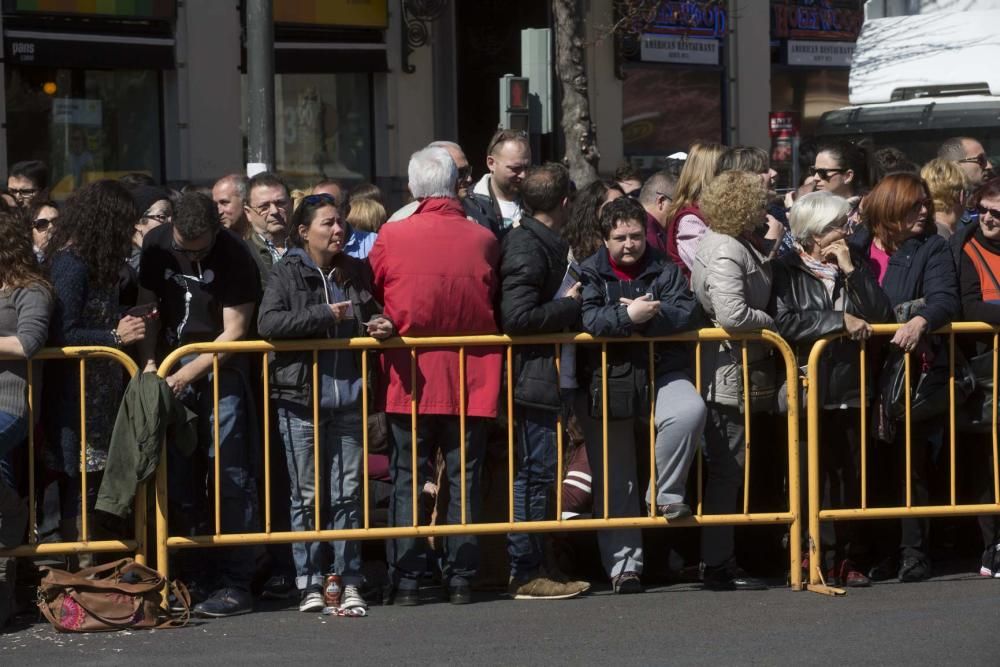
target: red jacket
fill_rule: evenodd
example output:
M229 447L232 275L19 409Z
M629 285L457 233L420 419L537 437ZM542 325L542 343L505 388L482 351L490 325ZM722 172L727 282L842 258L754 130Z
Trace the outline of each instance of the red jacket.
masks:
M460 202L450 198L430 198L423 201L411 217L382 226L368 258L373 271L376 298L384 304L384 312L402 336L449 336L499 333L493 308L499 289L499 243L488 230L468 220ZM459 415L459 357L457 349L421 348L417 352L417 378L418 412L422 414ZM468 347L466 351L466 415L474 417L496 417L502 372L502 352L498 347ZM410 414L411 365L409 349L385 350L382 359L384 408L389 413Z

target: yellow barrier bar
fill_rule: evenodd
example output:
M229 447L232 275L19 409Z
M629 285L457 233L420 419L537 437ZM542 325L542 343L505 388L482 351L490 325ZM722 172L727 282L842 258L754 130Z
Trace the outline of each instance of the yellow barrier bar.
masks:
M318 363L319 351L314 349L312 361L312 393L313 415L313 448L314 516L315 530L321 530L321 499L320 472L321 464L320 441L320 401Z
M868 430L867 411L867 342L863 340L860 344L859 358L860 362L860 448L861 504L862 508L867 507L867 434ZM810 379L813 373L810 369ZM810 485L813 483L810 477Z
M272 507L271 496L271 471L270 442L271 427L270 420L269 358L268 353L263 353L262 368L263 400L264 434L263 432L264 454L265 512L265 532L270 533L272 528L271 511Z
M80 506L81 510L81 527L79 536L80 541L87 542L89 537L88 512L87 504L88 492L87 459L86 428L86 397L85 376L86 358L81 358L79 362L80 370L79 388L80 418L80 439L81 449L80 456L81 490Z
M369 443L368 420L369 416L368 403L369 399L368 384L368 350L361 350L362 371L361 375L362 399L362 433L363 459L363 500L364 504L363 525L366 530L370 525L369 508L369 465L368 461Z
M459 422L460 430L460 441L459 445L461 474L460 489L460 495L461 521L462 525L466 525L468 521L467 508L467 497L466 470L467 466L466 441L466 390L465 385L466 379L465 350L462 346L459 350L459 402L460 418Z
M949 334L949 408L950 460L950 494L951 505L956 505L956 431L955 386L955 334Z
M661 517L640 516L603 519L577 519L563 522L556 520L521 522L514 524L508 522L490 523L424 525L415 527L279 532L267 534L230 534L167 538L168 548L218 547L254 544L273 544L317 541L391 539L410 537L433 537L455 535L505 534L516 531L534 533L558 531L562 532L633 528L663 528L665 524ZM671 521L670 526L681 527L725 525L760 525L791 524L796 515L790 512L771 512L747 515L742 514L708 515L699 518L694 516Z
M508 479L509 483L508 490L508 519L510 523L514 523L514 486L515 474L514 425L513 380L513 346L507 346L506 351L507 385L507 410L508 432Z
M28 478L29 500L29 520L27 537L29 545L37 543L38 537L36 506L35 471L35 449L34 442L35 420L34 416L33 365L28 359L26 376L28 385L27 398L29 420L28 433Z
M703 515L703 447L704 439L702 436L697 443L696 457L697 471L696 477L697 481L697 504L695 514L700 517ZM695 345L695 380L696 390L699 396L702 396L702 345L699 340Z
M555 495L556 505L556 519L562 521L562 492L564 459L563 444L563 433L564 429L563 418L563 410L561 409L557 413L556 428L557 461ZM561 344L555 343L555 361L556 375L559 379L560 403L561 401Z
M213 372L213 427L214 449L214 499L215 531L217 535L221 533L221 472L219 406L219 371L218 354L213 354L212 364Z
M809 525L809 584L818 585L822 583L820 564L821 545L820 540L820 522L819 517L820 503L819 440L820 418L820 395L819 372L821 356L829 341L823 338L814 344L808 360L807 383L807 449ZM864 476L862 472L862 490L864 487ZM864 403L864 393L862 393L862 406Z
M905 469L906 491L906 506L910 507L912 503L912 481L911 458L912 454L911 447L911 428L912 424L911 415L911 357L910 352L906 351L904 359L905 367Z
M655 437L655 406L656 402L655 383L654 342L650 341L648 345L648 374L650 402L649 415L649 448L650 468L649 491L649 511L650 517L655 517L658 500L658 491L656 480Z
M1000 505L994 504L953 505L907 507L887 507L869 508L865 510L856 509L823 510L819 511L819 519L833 521L856 520L869 520L891 518L928 518L950 516L970 516L986 514L1000 514Z
M608 461L609 457L608 450L608 407L607 384L607 343L602 343L601 348L602 374L602 453L603 459L602 466L603 504L603 514L602 518L606 521L609 517L609 485L608 478L609 468Z
M751 423L752 401L751 397L752 387L750 382L747 344L745 342L741 345L742 363L741 373L742 372L744 392L744 448L745 452L744 469L744 514L749 514L750 467L751 459Z
M417 488L418 482L417 453L418 448L417 431L417 410L418 406L417 395L417 351L415 347L411 351L411 452L412 486L411 490L412 526L417 527L419 523L418 518L418 492Z
M104 553L121 552L136 552L139 547L137 540L108 540L106 541L87 541L64 543L39 543L27 545L22 545L3 550L0 554L5 557L28 557L85 553L96 552Z

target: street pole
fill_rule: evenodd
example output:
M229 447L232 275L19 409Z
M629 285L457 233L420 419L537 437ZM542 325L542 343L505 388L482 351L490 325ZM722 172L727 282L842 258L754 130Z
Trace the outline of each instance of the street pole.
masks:
M274 102L274 45L272 0L246 0L247 41L246 45L248 121L247 130L248 134L247 173L251 176L262 171L271 171L274 166L275 143Z

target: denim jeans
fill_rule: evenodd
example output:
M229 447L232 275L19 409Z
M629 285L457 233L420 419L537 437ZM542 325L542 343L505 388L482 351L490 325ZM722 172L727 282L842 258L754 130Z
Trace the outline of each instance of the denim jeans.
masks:
M516 432L518 451L518 469L513 483L514 503L514 522L552 520L550 497L556 476L557 456L556 434L558 413L519 406L515 408ZM509 533L508 538L508 551L512 577L526 579L537 574L543 563L543 533Z
M23 443L27 434L27 417L17 416L4 412L0 412L0 548L18 546L22 541L28 517L27 498L22 498L17 489L17 481L11 463L13 450Z
M249 434L256 430L249 427L248 420L256 417L247 411L245 359L233 358L220 368L219 381L220 525L222 533L249 533L258 531L258 498L255 478L258 453L257 443ZM213 372L188 387L181 399L198 414L198 449L189 457L185 457L172 447L168 447L168 470L170 515L174 530L183 535L214 533L214 517L211 511L214 501L214 439ZM179 577L207 576L215 580L205 583L214 587L233 587L248 590L255 571L257 547L232 547L209 550L210 558L217 571L205 567L205 556L191 551L178 554Z
M459 416L421 415L418 419L417 444L417 471L425 470L430 464L435 445L444 453L450 492L446 523L453 525L461 523L461 487L462 477L459 443ZM395 526L412 526L412 442L410 415L388 414L393 445L390 454L390 474L393 485L393 495L390 507L390 525ZM485 451L486 427L485 418L466 418L466 469L464 473L466 488L466 520L470 523L478 522L480 509L480 469ZM417 578L427 570L426 551L419 547L417 538L404 538L388 542L390 580L401 589L417 588ZM453 584L466 582L476 574L479 558L478 540L475 536L459 535L445 537L442 571L446 581ZM418 474L418 482L422 483L422 477Z
M323 529L347 529L360 527L362 519L361 480L363 472L362 422L360 411L322 411L319 428L320 472L320 524ZM290 480L291 526L292 531L314 530L316 526L315 507L316 495L314 469L314 436L312 408L279 403L277 407L278 425L286 455ZM301 590L314 585L322 585L323 576L328 570L324 543L316 542L305 543L297 542L292 545L297 587ZM361 566L361 546L359 541L331 541L334 554L333 572L340 573L344 585L360 585L362 581Z

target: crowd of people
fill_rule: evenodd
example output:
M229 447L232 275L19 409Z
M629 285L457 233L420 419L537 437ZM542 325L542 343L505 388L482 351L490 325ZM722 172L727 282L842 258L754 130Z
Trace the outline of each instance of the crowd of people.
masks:
M279 174L226 175L211 187L170 191L141 174L87 184L59 204L48 195L45 165L35 162L12 165L0 209L0 355L28 360L43 346L103 345L130 353L143 372L130 383L114 360L88 360L84 378L77 363L47 362L30 423L26 363L0 361L0 547L24 543L28 516L24 492L26 434L35 428L41 481L59 483L58 527L62 542L122 536L135 491L134 444L122 435L122 414L171 406L168 456L170 534L251 533L260 531L262 465L270 465L275 506L292 531L362 527L365 424L362 400L372 394L368 412L384 418L389 526L427 522L425 500L442 483L452 490L437 508L437 522L480 522L489 432L499 414L506 355L500 347L383 349L366 377L355 349L273 353L266 366L276 456L262 460L262 363L242 354L186 355L158 387L145 388L167 353L192 343L214 341L546 334L578 331L632 342L600 347L517 345L512 356L516 464L512 503L515 522L553 520L559 424L572 444L564 507L597 517L660 516L671 522L691 515L692 461L703 447L705 514L741 514L745 473L745 412L781 415L783 368L762 344L703 344L701 394L695 388L693 348L681 343L656 342L653 364L641 339L718 326L732 333L775 330L794 347L803 366L815 340L843 332L823 361L821 460L824 507L853 507L859 502L862 432L879 443L868 449L869 496L876 505L903 505L904 436L896 397L883 387L905 353L927 371L949 355L932 331L955 320L1000 324L1000 185L980 143L964 136L944 143L937 158L918 168L896 149L872 153L843 141L819 145L801 187L779 199L766 150L701 142L648 178L630 168L577 189L560 163L534 164L525 134L501 129L488 144L487 171L477 182L460 145L439 140L412 154L408 169L409 203L390 216L378 187L321 180L307 190L290 190ZM824 524L822 566L828 582L865 587L873 579L923 580L931 575L926 519L905 519L868 533L853 523ZM322 610L324 575L341 575L344 611L366 609L360 542L269 545L271 575L264 592L298 595L300 611ZM480 562L477 537L450 534L429 550L425 539L388 540L389 602L417 606L421 578L437 566L450 602L467 604ZM174 553L171 574L187 583L203 617L251 612L259 548L242 546ZM584 594L592 584L565 575L547 557L543 533L509 534L509 595L516 599L564 599ZM701 529L700 576L706 589L745 590L767 585L740 565L733 526ZM598 531L600 559L614 593L641 593L644 556L640 529ZM930 409L911 439L912 504L928 504L946 423ZM1000 576L1000 532L992 516L982 517L983 576ZM0 557L0 625L9 612L16 559ZM869 368L859 368L858 343L870 340L873 323L901 323L891 339L868 342ZM638 454L651 431L657 474L643 494ZM963 438L988 442L994 407L987 401ZM989 466L979 466L967 490L980 502L993 502ZM970 360L993 354L991 336L963 348ZM763 418L754 420L766 439L783 437ZM88 536L80 531L83 504L93 516ZM92 557L81 553L69 566L87 566ZM875 389L861 394L861 370ZM862 405L876 419L860 422Z

